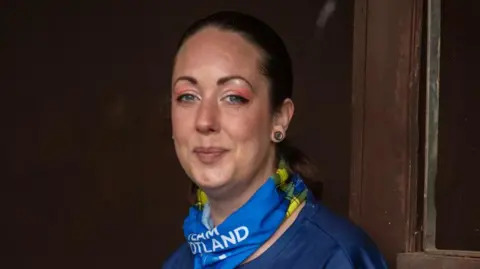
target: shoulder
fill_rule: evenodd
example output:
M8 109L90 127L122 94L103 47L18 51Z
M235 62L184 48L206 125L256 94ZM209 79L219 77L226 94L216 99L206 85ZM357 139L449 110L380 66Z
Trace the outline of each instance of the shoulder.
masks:
M335 214L318 202L308 202L305 207L308 214L304 220L304 225L309 229L308 236L311 238L316 238L316 242L322 242L329 245L329 253L328 264L332 266L327 268L336 268L341 264L344 266L348 265L352 268L387 268L383 257L375 244L367 234L359 227L347 219Z
M162 267L162 269L180 269L187 268L189 269L193 267L193 256L187 243L185 243L172 254L164 263Z

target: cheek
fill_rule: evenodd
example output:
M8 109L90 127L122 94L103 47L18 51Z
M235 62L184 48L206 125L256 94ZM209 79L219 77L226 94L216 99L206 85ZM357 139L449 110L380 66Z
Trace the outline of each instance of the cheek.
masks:
M271 121L267 111L261 109L256 110L247 112L232 118L225 123L228 127L229 132L233 139L239 142L245 141L264 141L269 135L271 128Z
M178 108L173 107L171 111L171 115L172 133L175 138L176 141L183 141L185 137L188 137L188 134L191 133L192 123L192 117L190 114L192 113L187 110L180 108L176 107Z
M172 134L174 139L173 141L176 155L181 164L184 169L189 170L189 160L188 162L189 156L188 152L189 138L189 133L192 133L190 127L189 118L186 112L180 108L172 108L171 114Z

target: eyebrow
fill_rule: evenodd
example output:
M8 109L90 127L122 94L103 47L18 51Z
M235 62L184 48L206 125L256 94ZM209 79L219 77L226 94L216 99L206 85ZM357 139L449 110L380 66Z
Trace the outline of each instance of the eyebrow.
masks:
M223 85L232 80L241 80L247 84L252 90L253 88L253 87L251 83L248 80L241 76L237 75L231 75L233 76L229 76L223 77L217 80L217 84L218 86ZM193 77L189 76L180 76L175 80L174 85L178 82L183 80L195 85L199 84L198 83L198 80Z

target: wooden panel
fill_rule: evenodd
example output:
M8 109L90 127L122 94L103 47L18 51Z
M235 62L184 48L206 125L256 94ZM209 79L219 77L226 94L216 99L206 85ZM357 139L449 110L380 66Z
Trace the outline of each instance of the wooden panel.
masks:
M420 253L407 253L401 254L398 257L397 269L480 269L480 259L467 258L463 257L454 257L435 255Z
M400 252L411 251L415 248L418 233L416 229L416 195L418 131L417 123L418 103L418 93L420 58L422 1L410 0L403 1L389 0L361 0L356 2L355 18L353 88L352 173L350 212L352 218L369 232L378 243L392 268L395 266L396 254Z

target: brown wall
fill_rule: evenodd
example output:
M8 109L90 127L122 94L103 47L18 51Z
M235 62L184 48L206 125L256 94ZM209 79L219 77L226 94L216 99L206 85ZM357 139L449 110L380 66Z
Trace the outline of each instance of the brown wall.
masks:
M324 1L281 1L273 5L252 1L171 2L158 1L119 3L114 5L97 1L72 4L61 1L49 3L38 1L33 4L11 6L5 9L8 31L5 52L8 65L3 93L6 97L5 116L7 168L0 177L5 180L3 200L7 238L9 266L5 268L157 268L169 253L182 242L181 226L188 206L185 199L188 182L174 155L167 121L160 108L169 89L170 66L176 42L184 28L196 18L217 10L226 8L246 11L267 21L284 37L294 61L296 83L294 99L298 105L291 133L294 141L311 156L320 169L320 178L325 181L324 202L339 213L347 216L350 149L350 120L353 0L338 2L337 10L324 31L315 40L315 20Z

